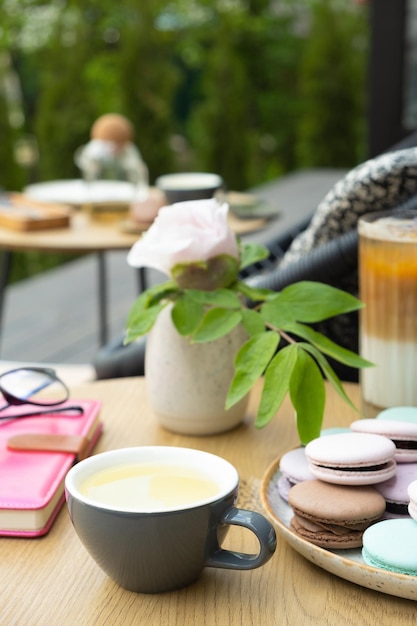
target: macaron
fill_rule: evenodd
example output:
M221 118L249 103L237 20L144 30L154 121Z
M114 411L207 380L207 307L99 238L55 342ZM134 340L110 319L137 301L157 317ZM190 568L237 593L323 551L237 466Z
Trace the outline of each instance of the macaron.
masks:
M330 427L328 428L322 429L320 433L320 436L327 436L333 434L341 433L346 432L350 432L350 428L346 427Z
M407 489L409 500L408 510L409 514L413 519L417 521L417 479L409 484Z
M390 479L396 473L396 464L394 457L396 450L395 444L389 439L383 436L374 434L349 432L345 433L335 434L317 438L308 443L305 449L306 456L310 463L310 470L315 477L326 482L344 485L370 485Z
M392 407L385 409L379 413L376 417L376 419L381 420L388 420L405 421L415 423L417 423L417 407L413 406L398 406L396 407Z
M367 565L397 573L413 575L417 575L417 523L414 519L408 518L396 519L384 520L376 523L366 529L363 535L363 541L362 556L364 561Z
M345 549L357 547L361 547L363 531L372 523L380 519L385 509L385 499L371 486L352 486L331 484L316 479L297 484L289 491L288 502L294 513L290 523L292 529L297 535L314 544L328 549Z
M387 437L393 441L396 447L395 459L397 463L410 463L417 462L417 422L394 420L389 419L360 419L351 423L350 427L353 432L378 434Z
M314 477L309 468L309 463L306 457L304 447L300 447L284 453L280 460L279 467L281 474L277 481L278 492L283 500L288 501L288 493L291 487L300 482L313 479Z
M381 495L385 498L386 504L385 518L393 518L401 516L407 516L409 512L408 509L410 499L408 491L409 486L413 481L417 481L417 463L402 463L397 466L396 474L391 478L386 481L376 484L375 487ZM417 490L416 492L416 518L417 516Z

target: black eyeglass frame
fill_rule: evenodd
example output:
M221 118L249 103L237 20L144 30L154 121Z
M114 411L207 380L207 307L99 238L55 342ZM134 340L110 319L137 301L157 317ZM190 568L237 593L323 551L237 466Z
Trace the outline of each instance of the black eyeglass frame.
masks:
M53 407L50 409L45 409L37 411L32 411L13 415L9 415L0 416L0 420L5 420L22 418L27 417L35 417L39 415L55 414L65 412L70 412L76 415L82 415L84 411L83 407L79 405L64 407L59 407L69 399L70 392L66 384L57 375L54 369L46 367L26 366L22 366L7 371L0 374L0 392L7 403L6 406L0 407L0 412L10 406L21 406L25 404L36 407ZM62 387L65 393L65 398L54 402L41 402L28 399L20 398L4 390L1 384L1 379L14 373L20 371L29 371L44 374L50 377L51 381L59 383Z
M2 373L0 376L0 392L8 403L9 405L18 406L25 404L30 404L36 406L57 406L68 400L70 393L66 384L57 376L55 371L51 368L33 367L26 367L22 366ZM59 383L65 391L65 399L54 402L41 402L30 399L30 400L19 398L10 393L3 388L1 382L4 377L19 371L29 371L39 373L43 373L49 376L51 380Z

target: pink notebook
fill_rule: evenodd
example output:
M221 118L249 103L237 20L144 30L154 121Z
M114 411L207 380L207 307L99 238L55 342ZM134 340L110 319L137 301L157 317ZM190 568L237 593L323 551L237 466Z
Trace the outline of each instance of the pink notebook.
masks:
M0 420L0 535L11 536L34 537L47 534L64 501L64 483L67 472L78 459L76 451L68 452L56 451L60 446L67 450L69 444L81 442L78 450L82 448L83 456L90 454L102 431L102 424L99 419L101 405L100 401L71 399L61 406L80 405L83 409L83 415L72 415L61 413L11 420ZM11 407L1 413L2 418L9 413L15 415L20 412L28 412L28 406L20 407ZM40 436L45 436L42 444L38 441ZM51 450L45 451L45 447L51 447ZM29 445L29 449L22 449Z

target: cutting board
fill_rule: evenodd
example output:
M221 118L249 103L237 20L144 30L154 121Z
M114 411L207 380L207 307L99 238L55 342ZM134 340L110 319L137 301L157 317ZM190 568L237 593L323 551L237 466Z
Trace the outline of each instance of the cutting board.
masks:
M69 227L71 211L70 207L62 204L54 204L38 202L28 198L24 194L14 193L8 193L0 195L0 227L6 228L17 231L30 231Z

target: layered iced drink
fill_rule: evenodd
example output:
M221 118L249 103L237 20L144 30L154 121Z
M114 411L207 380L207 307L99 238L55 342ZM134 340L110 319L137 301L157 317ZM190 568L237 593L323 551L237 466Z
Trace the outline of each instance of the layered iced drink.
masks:
M402 405L417 405L417 211L396 211L392 213L376 213L362 218L359 222L359 274L360 296L366 306L361 310L360 325L360 351L362 356L374 363L375 367L365 369L361 371L363 411L366 416L373 417L383 408Z

